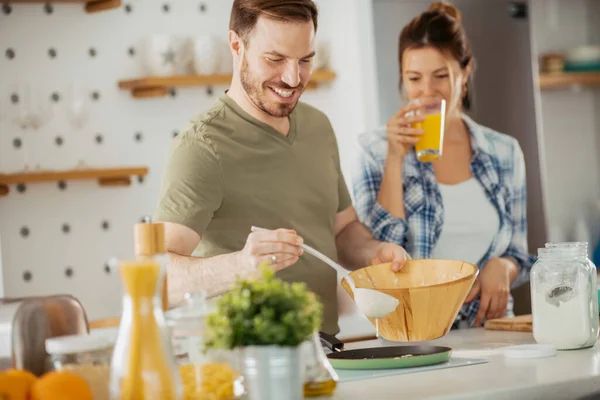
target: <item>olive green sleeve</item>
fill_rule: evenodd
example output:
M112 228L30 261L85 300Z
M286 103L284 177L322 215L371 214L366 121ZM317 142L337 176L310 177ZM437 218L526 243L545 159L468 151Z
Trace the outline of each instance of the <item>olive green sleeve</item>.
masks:
M176 139L170 153L163 175L155 218L158 221L177 223L190 228L202 236L214 215L215 211L219 209L223 198L222 183L222 177L217 154L209 139L192 132L181 133Z

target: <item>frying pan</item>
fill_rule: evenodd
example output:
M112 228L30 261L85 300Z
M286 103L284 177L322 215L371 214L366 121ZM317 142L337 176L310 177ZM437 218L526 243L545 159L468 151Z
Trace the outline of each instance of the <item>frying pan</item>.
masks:
M334 368L341 369L366 370L404 368L409 368L427 366L439 364L447 362L450 358L453 349L446 347L421 345L380 347L360 349L348 350L343 349L344 344L336 338L323 332L320 332L321 344L333 352L327 355L327 357Z

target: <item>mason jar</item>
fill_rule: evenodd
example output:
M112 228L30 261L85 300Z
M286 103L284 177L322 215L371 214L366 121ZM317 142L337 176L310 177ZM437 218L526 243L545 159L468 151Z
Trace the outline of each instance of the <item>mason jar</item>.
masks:
M570 243L548 243L545 248L538 249L538 257L532 268L530 277L531 291L533 332L536 343L553 345L559 350L565 350L587 348L594 345L598 337L598 304L596 286L597 282L596 267L588 257L587 250L587 243L580 242Z
M48 355L48 361L50 369L58 371L65 370L72 372L82 377L89 385L91 389L95 400L109 400L109 386L110 366L114 342L109 337L98 335L84 334L86 335L73 335L57 337L46 339L45 348Z
M244 392L243 381L237 362L237 352L216 350L206 351L205 342L206 317L215 310L214 304L210 305L204 290L194 293L185 293L186 302L181 306L170 310L165 313L166 321L170 331L171 342L184 389L184 399L203 399L208 398L217 400L233 398L240 395Z

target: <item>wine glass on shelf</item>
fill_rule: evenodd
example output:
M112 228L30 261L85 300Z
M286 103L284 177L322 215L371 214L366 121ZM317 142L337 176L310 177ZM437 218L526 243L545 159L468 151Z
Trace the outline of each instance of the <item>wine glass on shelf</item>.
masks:
M51 97L46 95L46 90L43 88L36 85L27 85L28 95L28 99L25 99L29 102L30 118L30 128L35 131L39 131L44 126L50 122L54 115Z
M72 127L79 131L84 127L88 120L89 116L89 101L87 91L80 81L74 81L69 86L67 94L67 115Z
M31 119L30 100L30 87L26 84L19 84L14 86L14 89L11 94L11 102L13 110L13 114L12 119L15 126L19 128L22 134L22 147L24 171L28 171L34 167L31 164L31 148L33 144L33 141L30 134L26 134L32 127Z
M17 98L14 99L17 110L16 115L16 121L23 132L32 132L24 136L23 143L23 149L25 170L34 169L40 170L39 158L36 157L36 150L39 138L34 138L33 132L40 132L41 128L50 122L54 116L53 107L50 97L46 95L46 91L41 87L37 85L27 84L22 84L17 91Z
M76 80L70 83L67 93L66 103L67 107L66 111L69 122L78 136L76 143L77 150L82 152L85 146L82 130L86 124L89 118L89 105L88 90L81 82ZM80 159L77 166L79 168L85 167L85 163L83 155L80 152Z
M24 161L23 169L27 171L30 167L29 162L29 154L26 150L24 145L25 139L23 136L23 132L28 129L29 125L28 116L29 112L25 104L23 104L23 98L25 91L23 84L12 83L2 88L2 95L0 99L0 122L4 131L21 138L19 151L23 153Z

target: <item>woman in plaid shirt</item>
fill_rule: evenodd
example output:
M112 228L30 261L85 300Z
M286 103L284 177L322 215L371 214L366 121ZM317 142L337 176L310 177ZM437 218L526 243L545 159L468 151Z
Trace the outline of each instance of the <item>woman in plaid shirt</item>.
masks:
M417 109L417 105L407 105L390 118L384 129L361 136L360 143L363 150L360 165L360 174L356 178L353 190L359 219L368 226L377 240L393 242L405 247L413 258L434 258L457 259L470 262L480 267L480 274L459 314L455 327L463 320L470 326L480 326L484 320L512 314L511 287L528 278L533 259L527 250L525 168L522 150L514 138L480 125L464 114L463 110L469 107L468 83L473 67L471 48L462 25L459 11L448 3L436 2L425 12L411 21L401 32L399 47L400 74L405 95L408 101L423 98L445 99L447 104L442 157L431 163L419 162L413 147L422 131L411 126L423 117L406 115Z

